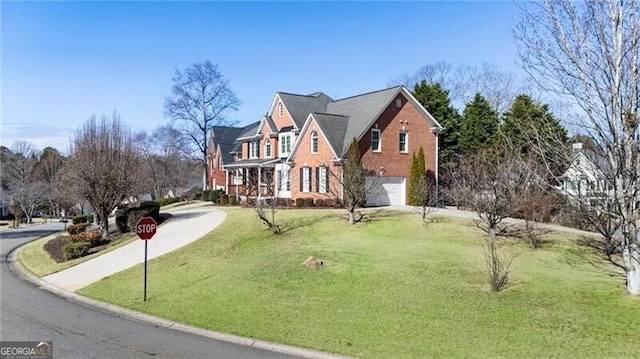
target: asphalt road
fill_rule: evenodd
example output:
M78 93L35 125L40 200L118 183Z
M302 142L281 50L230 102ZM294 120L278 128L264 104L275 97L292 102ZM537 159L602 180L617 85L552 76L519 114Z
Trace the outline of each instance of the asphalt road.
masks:
M7 262L8 254L14 249L24 243L55 232L62 229L62 223L52 223L32 227L0 232L0 341L53 341L54 358L198 358L293 358L282 354L212 339L118 316L110 312L102 311L58 296L20 278L11 271Z

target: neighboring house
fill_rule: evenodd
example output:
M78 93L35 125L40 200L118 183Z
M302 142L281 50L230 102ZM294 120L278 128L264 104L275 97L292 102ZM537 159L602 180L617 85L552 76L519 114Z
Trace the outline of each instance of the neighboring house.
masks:
M611 188L607 181L607 177L605 172L607 167L606 159L590 151L584 150L581 143L576 143L572 145L573 147L573 161L563 175L561 191L573 201L585 201L590 204L594 204L594 201L599 201L611 195Z
M207 190L225 189L228 181L227 174L223 165L234 162L236 153L240 150L241 143L237 139L243 133L250 129L259 126L259 121L245 127L214 126L210 131L207 160L207 168L209 172L209 182L207 185Z
M268 111L258 123L246 127L236 139L236 148L229 153L232 162L224 161L223 167L227 173L225 191L243 198L258 196L286 198L342 199L341 183L343 158L350 144L355 137L359 143L364 167L374 171L376 176L368 177L369 183L375 183L378 189L370 192L366 205L401 205L406 204L408 178L413 154L422 147L425 153L426 166L437 178L438 134L443 128L410 93L403 85L391 88L337 100L319 92L308 95L301 95L279 92L275 94Z

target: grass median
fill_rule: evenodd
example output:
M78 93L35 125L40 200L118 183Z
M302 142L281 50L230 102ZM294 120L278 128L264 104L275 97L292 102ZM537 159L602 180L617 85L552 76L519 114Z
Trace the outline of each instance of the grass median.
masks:
M355 356L375 358L432 357L640 357L637 341L640 330L640 300L626 296L619 272L584 247L579 247L565 234L549 234L544 248L533 251L513 240L506 249L515 256L511 288L498 294L489 292L480 240L482 233L469 221L446 218L425 228L416 214L382 211L369 222L351 226L340 218L342 213L331 210L301 210L281 211L278 216L293 229L274 237L261 224L251 210L230 208L225 223L202 239L149 263L148 302L142 302L142 267L138 266L110 277L81 290L80 294L197 327L265 340ZM311 255L325 260L325 267L314 271L303 267L302 262Z

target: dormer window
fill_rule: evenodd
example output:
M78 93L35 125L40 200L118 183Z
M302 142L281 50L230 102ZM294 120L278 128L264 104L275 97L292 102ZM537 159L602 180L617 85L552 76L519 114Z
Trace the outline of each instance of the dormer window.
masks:
M318 152L318 133L315 131L314 130L311 134L311 153L313 154L317 154Z
M271 140L269 139L267 139L265 143L265 157L267 158L271 158L272 156L272 147Z
M280 118L284 117L283 116L283 104L281 103L279 103L278 108L278 113Z

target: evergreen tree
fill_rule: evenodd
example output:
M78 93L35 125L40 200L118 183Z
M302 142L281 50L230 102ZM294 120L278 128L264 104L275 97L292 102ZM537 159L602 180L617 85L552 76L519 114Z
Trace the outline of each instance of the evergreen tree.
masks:
M569 151L569 139L567 135L567 131L553 115L546 104L542 105L537 103L527 95L522 94L517 96L511 106L503 116L498 132L502 140L506 142L512 150L514 155L535 155L540 163L545 163L551 170L554 177L562 174L568 164L564 162L568 156L556 154L563 153L558 147L565 151ZM538 153L532 153L532 148L536 148Z
M423 191L423 188L426 182L425 171L425 160L423 148L421 146L418 154L413 153L410 171L408 194L408 204L417 206L422 205L423 199L421 195Z
M460 149L463 154L469 154L476 153L482 149L491 147L495 137L498 127L498 114L493 109L491 105L480 93L476 93L474 99L466 105L463 116L460 131L459 143Z
M425 108L445 129L439 136L439 160L440 164L446 167L448 163L452 162L455 154L458 152L459 148L458 142L461 118L457 110L451 104L448 90L443 89L439 83L429 84L424 80L414 86L413 95Z

